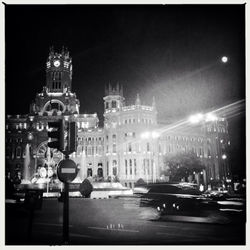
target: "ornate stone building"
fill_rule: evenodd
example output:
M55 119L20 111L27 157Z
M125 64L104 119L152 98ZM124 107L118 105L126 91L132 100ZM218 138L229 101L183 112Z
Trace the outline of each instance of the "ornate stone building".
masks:
M47 140L48 122L63 118L67 120L76 121L78 130L77 143L77 150L71 156L81 170L82 178L89 176L106 179L111 176L117 176L124 185L132 187L139 178L149 182L160 180L165 156L181 152L194 152L200 157L206 166L204 177L207 183L212 179L221 180L230 175L227 148L230 143L228 135L226 118L220 118L204 120L198 125L181 126L172 124L166 125L158 124L156 106L154 98L151 106L142 105L138 94L134 104L127 107L123 93L123 88L118 84L113 88L110 84L105 88L104 105L104 127L99 127L97 114L80 114L80 103L75 94L71 91L72 77L72 61L68 51L63 49L60 53L55 53L52 48L46 63L46 84L43 88L42 92L37 94L35 100L30 106L30 114L11 116L7 115L6 124L6 173L10 172L13 177L18 173L24 178L24 166L28 167L29 179L36 175L45 164L50 165L52 173L56 173L56 166L63 156L59 151L47 148Z

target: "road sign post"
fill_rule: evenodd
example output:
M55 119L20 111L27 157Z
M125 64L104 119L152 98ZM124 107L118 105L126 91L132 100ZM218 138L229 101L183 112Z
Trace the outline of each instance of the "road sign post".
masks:
M63 243L65 244L69 244L69 184L70 183L66 182L64 184L64 191L65 193L63 207Z
M69 183L74 180L77 174L77 167L74 161L70 160L68 155L65 155L65 159L60 162L59 163L57 170L59 180L63 182L64 184L64 196L63 215L63 243L68 245L69 241Z

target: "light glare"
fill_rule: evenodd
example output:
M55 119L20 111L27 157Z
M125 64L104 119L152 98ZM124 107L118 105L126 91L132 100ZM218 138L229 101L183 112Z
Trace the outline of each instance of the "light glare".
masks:
M200 123L198 122L202 121L203 117L203 114L200 113L195 115L190 116L189 121L192 123Z

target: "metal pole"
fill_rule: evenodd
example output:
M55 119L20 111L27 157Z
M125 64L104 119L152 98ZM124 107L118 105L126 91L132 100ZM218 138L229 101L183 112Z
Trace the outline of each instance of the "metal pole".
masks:
M64 197L63 214L63 243L65 244L69 244L69 185L66 181L64 184ZM70 157L67 155L65 155L65 159L67 159Z
M64 244L68 244L69 242L69 189L69 185L66 181L64 184L64 198L63 215L63 242Z

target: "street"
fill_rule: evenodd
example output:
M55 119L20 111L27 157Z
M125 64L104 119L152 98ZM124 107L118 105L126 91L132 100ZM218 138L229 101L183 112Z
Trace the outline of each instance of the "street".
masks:
M69 204L70 208L69 221L69 244L72 245L172 245L245 245L245 224L238 223L236 224L215 224L208 221L199 219L192 223L192 218L174 219L176 220L157 220L157 213L153 210L139 207L136 202L129 200L109 199L97 200L91 199L71 198ZM35 210L31 230L29 231L30 216L28 211L21 207L17 209L16 204L9 204L6 207L6 245L63 245L62 235L63 209L63 204L56 199L43 199L42 210Z

